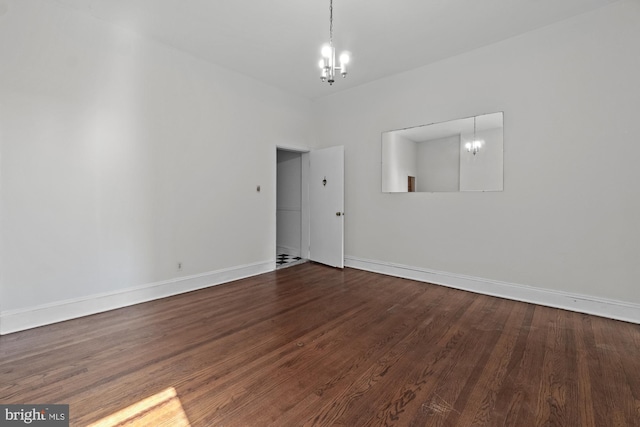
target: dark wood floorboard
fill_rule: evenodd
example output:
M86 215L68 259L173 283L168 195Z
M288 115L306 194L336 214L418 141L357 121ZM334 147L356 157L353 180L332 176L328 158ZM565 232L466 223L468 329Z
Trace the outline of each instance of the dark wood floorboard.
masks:
M0 337L0 403L69 403L72 426L102 425L285 426L640 426L640 325L507 300L351 269L339 270L309 263L215 287Z

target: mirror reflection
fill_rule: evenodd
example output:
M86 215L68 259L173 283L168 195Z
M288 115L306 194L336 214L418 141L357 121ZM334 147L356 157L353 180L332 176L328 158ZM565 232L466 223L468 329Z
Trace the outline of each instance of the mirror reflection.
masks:
M503 113L499 112L387 132L382 133L382 192L447 192L470 191L503 191Z

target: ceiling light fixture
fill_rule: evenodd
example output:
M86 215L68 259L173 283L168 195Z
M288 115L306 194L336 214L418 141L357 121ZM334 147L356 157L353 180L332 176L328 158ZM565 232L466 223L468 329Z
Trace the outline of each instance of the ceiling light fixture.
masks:
M336 71L339 71L343 78L347 76L347 70L346 66L349 62L350 58L348 53L344 52L339 56L339 66L336 66L335 48L333 45L333 0L330 0L330 20L329 43L323 46L321 52L322 58L320 59L319 66L322 69L320 79L321 77L322 82L327 82L331 85L334 84Z
M474 117L474 128L473 137L472 141L465 143L465 147L468 152L472 152L473 155L476 155L480 150L482 146L484 141L483 140L479 140L476 135L476 117Z

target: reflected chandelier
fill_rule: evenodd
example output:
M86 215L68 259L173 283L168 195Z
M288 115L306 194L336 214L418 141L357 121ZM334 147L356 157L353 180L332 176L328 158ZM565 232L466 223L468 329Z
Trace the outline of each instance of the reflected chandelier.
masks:
M480 150L483 145L484 142L485 141L477 138L476 125L476 117L474 117L474 126L473 137L472 141L466 143L465 146L466 150L471 153L475 156Z
M321 69L321 77L322 82L327 82L331 85L334 84L336 71L339 71L343 78L347 76L347 70L346 66L350 60L349 53L343 52L339 57L339 66L336 65L335 48L333 45L333 0L330 0L330 20L329 43L324 45L323 46L321 52L322 57L320 60L319 65Z

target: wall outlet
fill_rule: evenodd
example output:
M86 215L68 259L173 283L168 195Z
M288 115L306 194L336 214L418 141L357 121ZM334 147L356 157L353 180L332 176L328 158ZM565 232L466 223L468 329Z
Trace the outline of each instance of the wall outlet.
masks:
M182 271L182 262L178 262L177 265L177 271Z

